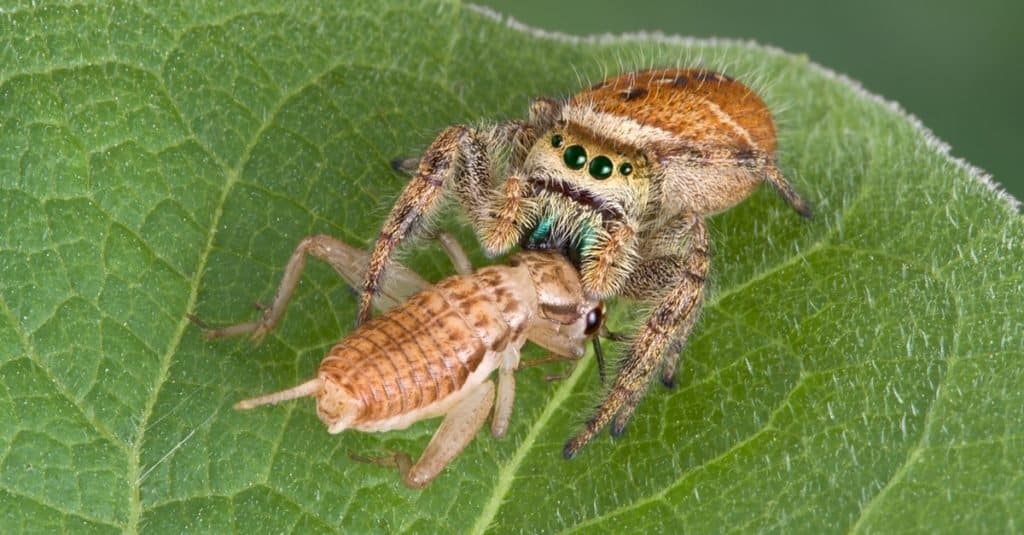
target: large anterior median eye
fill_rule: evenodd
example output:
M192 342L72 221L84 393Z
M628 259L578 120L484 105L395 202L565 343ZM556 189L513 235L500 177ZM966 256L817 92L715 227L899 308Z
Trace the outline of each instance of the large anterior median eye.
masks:
M587 160L587 156L586 149L580 145L572 145L565 150L563 157L565 164L572 169L579 169L583 168Z
M595 179L602 180L610 177L614 169L614 165L608 157L602 155L594 158L591 162L589 168L589 172Z

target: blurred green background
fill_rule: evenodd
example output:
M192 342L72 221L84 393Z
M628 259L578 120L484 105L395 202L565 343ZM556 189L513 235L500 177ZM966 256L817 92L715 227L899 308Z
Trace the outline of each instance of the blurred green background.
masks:
M605 0L527 0L517 1L479 0L477 4L484 5L534 27L578 35L648 31L687 36L749 39L806 55L813 61L860 81L868 90L899 103L952 147L951 153L983 169L1018 199L1024 199L1024 179L1017 152L1024 147L1023 115L1019 99L1024 88L1024 70L1019 63L1024 52L1024 2L1017 0L950 0L914 1L868 0L857 2L722 0L701 3L691 0L633 0L628 2Z

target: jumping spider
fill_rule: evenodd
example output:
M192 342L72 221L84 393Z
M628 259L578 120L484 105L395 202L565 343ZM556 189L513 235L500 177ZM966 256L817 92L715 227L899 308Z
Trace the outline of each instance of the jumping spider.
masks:
M810 206L797 194L776 166L776 134L771 114L761 99L748 87L724 75L706 70L668 68L625 73L601 82L564 101L542 98L533 101L527 121L509 121L486 129L457 125L444 129L419 159L412 180L404 189L383 226L372 253L360 303L360 322L370 318L372 300L395 250L410 233L423 228L450 194L459 201L487 255L500 255L519 245L526 249L555 249L564 252L579 270L585 291L598 298L621 296L652 305L649 314L631 340L610 390L582 431L568 441L562 453L570 459L609 422L613 437L621 434L660 364L662 383L672 386L680 350L699 315L709 266L707 216L725 210L744 200L764 181L772 185L798 214L810 218ZM495 174L508 177L496 184Z

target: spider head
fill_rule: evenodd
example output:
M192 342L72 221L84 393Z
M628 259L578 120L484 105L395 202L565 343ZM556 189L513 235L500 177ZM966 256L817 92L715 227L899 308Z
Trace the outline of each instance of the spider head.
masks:
M526 249L556 249L565 253L579 266L599 242L607 237L610 225L636 225L642 217L651 194L646 160L640 152L627 146L617 146L563 121L541 137L531 150L523 166L523 172L526 178L533 216L522 231L521 244Z

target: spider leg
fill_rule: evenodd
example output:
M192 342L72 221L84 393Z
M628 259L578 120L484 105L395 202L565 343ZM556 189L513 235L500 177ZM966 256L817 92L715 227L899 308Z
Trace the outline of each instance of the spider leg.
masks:
M419 167L419 157L399 157L392 160L390 164L393 170L400 173L410 176L415 175Z
M485 142L478 131L465 126L453 126L444 130L432 143L419 161L417 173L402 192L383 226L372 250L360 300L359 323L365 322L370 318L373 298L379 291L382 277L396 249L409 234L423 228L428 220L439 211L446 192L446 187L450 188L472 220L477 220L485 214L492 184Z
M514 147L513 153L509 156L514 163L521 163L535 138L529 131L542 132L551 128L557 120L561 111L562 103L553 98L541 97L530 102L528 128L519 121L511 121L498 125L493 131L492 137L495 145L505 144ZM416 175L420 161L420 157L396 157L390 163L392 170L410 176Z
M532 101L529 108L529 124L538 132L543 132L548 130L553 127L560 117L563 105L561 101L548 97L539 97Z
M581 272L581 277L584 288L588 291L600 295L618 295L626 283L628 274L633 270L637 260L631 252L635 249L637 234L634 225L628 222L616 222L608 226L608 233L598 241L595 247L596 252L588 255L588 259L584 260Z
M773 163L766 165L766 179L792 208L800 215L805 218L812 218L812 210L809 204L801 197Z
M695 213L686 213L661 233L649 240L656 248L645 252L644 258L630 276L623 295L633 298L656 303L653 310L632 339L626 354L620 363L620 369L608 393L582 431L568 441L563 450L565 458L571 458L608 424L612 423L611 434L616 437L621 434L661 364L663 372L662 381L670 384L679 356L678 352L669 351L689 335L703 303L705 279L709 267L708 244L708 233L702 217ZM669 247L667 236L686 236L686 240L671 246L675 251L670 253L658 246Z
M455 196L489 253L503 252L514 244L520 230L514 225L502 225L502 218L509 218L517 222L523 219L522 199L525 195L525 184L512 176L499 191L494 186L495 163L500 161L511 169L519 169L538 133L549 129L559 115L561 104L553 99L537 99L531 104L529 121L506 121L491 128L476 129L461 125L450 126L439 134L419 159L398 158L391 164L399 171L409 171L415 167L414 176L401 193L384 224L372 250L360 300L358 322L363 323L371 317L373 297L379 292L381 281L393 255L407 236L423 228L438 211L447 195Z

